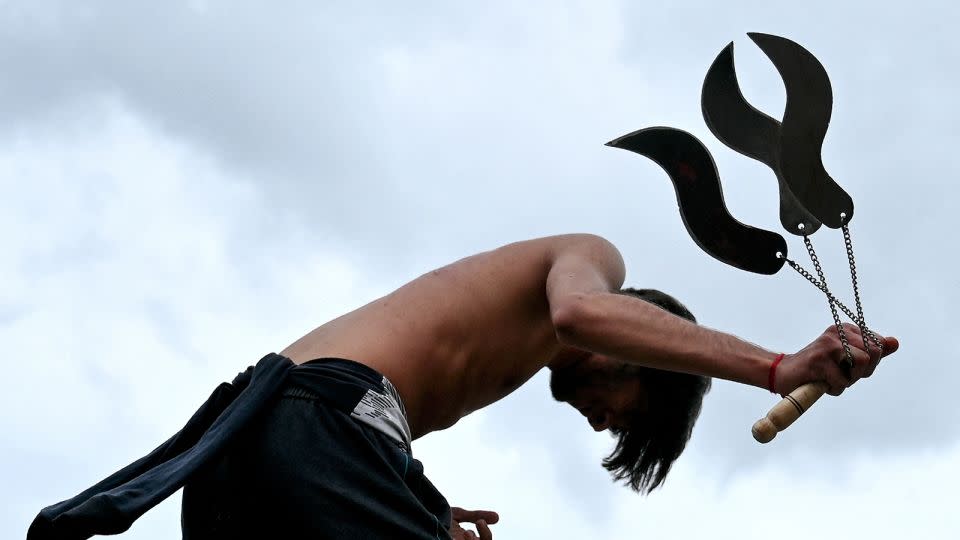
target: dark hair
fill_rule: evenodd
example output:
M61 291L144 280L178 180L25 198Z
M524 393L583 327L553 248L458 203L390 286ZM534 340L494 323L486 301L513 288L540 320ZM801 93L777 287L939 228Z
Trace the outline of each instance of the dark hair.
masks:
M648 493L662 485L673 463L683 451L691 435L693 427L700 413L703 397L711 386L711 379L707 377L631 365L627 371L641 378L648 398L646 410L634 412L627 428L623 430L612 430L618 440L613 452L603 460L603 465L617 481L623 481L636 492ZM658 290L625 288L619 293L636 297L653 304L671 313L696 323L696 319L685 306L674 298Z

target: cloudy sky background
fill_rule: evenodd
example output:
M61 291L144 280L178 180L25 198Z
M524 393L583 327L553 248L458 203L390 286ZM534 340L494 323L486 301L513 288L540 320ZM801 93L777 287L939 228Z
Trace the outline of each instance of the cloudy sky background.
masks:
M748 274L710 259L686 236L670 182L652 162L602 143L638 128L663 124L693 131L714 151L730 212L748 224L778 230L776 183L766 167L724 148L705 128L699 110L700 82L715 55L733 39L741 86L752 104L777 117L785 95L778 74L744 32L761 31L794 38L816 54L831 75L836 103L824 150L825 165L858 205L852 228L867 319L875 329L898 336L903 346L873 377L836 398L827 398L770 446L753 443L748 428L774 401L766 391L717 381L691 443L662 490L645 499L611 483L598 463L612 445L573 410L552 404L543 373L515 394L446 431L418 440L414 452L453 505L500 511L497 538L682 537L761 538L953 536L960 525L952 503L960 466L960 413L953 395L960 349L947 310L960 303L951 202L960 197L955 67L960 57L954 24L960 9L944 1L885 7L872 3L675 2L661 5L607 1L451 3L358 6L342 3L157 2L9 0L0 3L0 336L5 352L5 385L0 397L0 537L20 538L39 508L71 496L151 449L178 429L215 386L321 323L454 259L519 239L568 232L601 233L620 247L628 264L628 284L667 290L684 300L703 323L777 350L795 352L831 323L823 295L787 269L772 278ZM179 536L179 494L139 520L125 538L164 539ZM850 299L842 236L826 228L813 236L834 290ZM788 238L793 256L802 260L802 243Z

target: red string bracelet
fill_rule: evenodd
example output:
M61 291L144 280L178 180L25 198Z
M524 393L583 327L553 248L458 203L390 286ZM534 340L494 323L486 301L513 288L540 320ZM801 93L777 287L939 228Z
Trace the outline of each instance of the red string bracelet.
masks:
M770 367L768 378L768 388L772 394L776 392L774 388L775 380L776 369L780 362L781 362L785 355L784 353L780 353L777 357L773 362Z

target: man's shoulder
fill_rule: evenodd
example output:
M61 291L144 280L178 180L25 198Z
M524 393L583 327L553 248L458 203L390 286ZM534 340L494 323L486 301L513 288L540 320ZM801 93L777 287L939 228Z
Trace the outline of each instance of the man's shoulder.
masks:
M578 249L599 247L616 249L616 246L609 240L595 233L569 233L539 237L520 241L505 245L504 248L515 246L532 246L553 248L560 249Z
M591 233L570 233L532 238L514 242L458 260L445 267L434 272L434 274L442 273L444 269L457 269L461 271L488 273L490 268L498 268L511 267L518 270L522 268L535 268L546 275L559 260L579 259L593 262L599 266L622 266L623 262L622 256L614 244L602 236Z

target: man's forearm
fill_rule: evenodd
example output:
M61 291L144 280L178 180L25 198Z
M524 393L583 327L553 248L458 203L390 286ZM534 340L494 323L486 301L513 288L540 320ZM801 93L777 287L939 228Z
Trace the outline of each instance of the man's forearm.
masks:
M721 378L764 388L767 384L767 373L775 355L769 351L734 336L698 325L669 313L647 302L630 296L611 293L583 294L571 300L554 321L559 339L565 344L654 368L698 374Z

